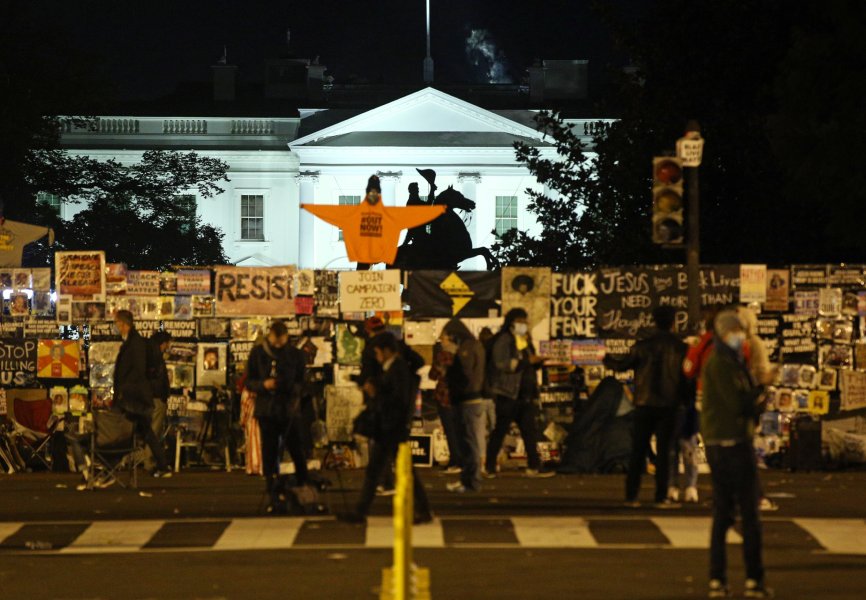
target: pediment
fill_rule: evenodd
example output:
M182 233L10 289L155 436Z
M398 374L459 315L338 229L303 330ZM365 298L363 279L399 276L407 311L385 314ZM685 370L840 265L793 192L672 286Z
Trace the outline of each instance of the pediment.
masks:
M327 139L354 133L373 132L433 132L507 134L523 138L543 139L543 135L537 130L432 88L427 88L355 116L298 139L290 143L291 148L308 145Z

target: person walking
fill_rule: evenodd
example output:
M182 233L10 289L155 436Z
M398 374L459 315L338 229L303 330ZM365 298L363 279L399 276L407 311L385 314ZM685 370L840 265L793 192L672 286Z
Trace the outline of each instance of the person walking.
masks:
M370 408L377 419L371 435L374 442L371 449L362 489L355 511L339 516L343 520L356 523L364 523L375 498L377 485L385 471L389 469L397 453L400 444L409 440L410 425L415 405L413 373L403 357L397 339L390 333L386 332L376 336L370 343L383 372L374 380L364 384L371 399ZM413 467L414 520L416 524L430 522L432 518L425 490L416 470Z
M506 314L502 328L490 341L489 355L487 359L487 384L495 404L495 424L487 446L485 477L491 478L496 476L498 455L512 422L516 422L524 442L527 456L526 477L553 477L555 472L543 470L537 445L538 437L536 418L536 408L532 394L532 381L535 377L535 368L541 365L544 359L536 354L528 335L527 312L520 308L514 308Z
M462 444L460 436L458 410L455 406L447 376L454 362L457 349L456 346L448 346L440 340L440 344L436 350L428 377L436 382L436 386L433 392L433 397L436 403L437 411L447 443L449 452L449 458L448 463L443 470L445 474L459 474L462 470L463 461L462 452Z
M255 396L254 416L259 424L261 439L262 468L266 481L266 491L269 497L268 514L281 514L287 511L287 507L279 479L280 471L280 459L284 448L287 448L294 464L296 484L300 486L306 484L308 477L306 457L303 446L302 427L300 411L301 390L304 382L305 368L304 361L301 353L289 345L288 329L283 321L275 321L270 326L267 336L252 349L248 360L246 386Z
M133 425L136 435L142 438L151 452L156 465L152 475L156 477L171 477L171 471L168 466L164 450L151 425L154 407L154 394L152 385L148 375L148 345L135 328L132 312L120 309L115 316L115 325L123 341L116 359L113 380L114 384L114 404Z
M153 395L153 409L151 426L160 444L163 443L164 432L167 409L167 400L170 393L170 383L164 356L171 344L171 336L168 332L157 331L147 341L148 356L147 361L147 376L150 381ZM146 447L142 452L141 457L145 468L151 470L155 468L155 463L152 452Z
M633 439L628 471L626 478L626 506L637 507L641 478L645 469L650 440L654 433L656 438L655 507L660 508L676 508L680 506L667 498L668 486L670 451L673 440L678 408L683 405L686 398L687 387L681 370L688 346L674 334L675 312L671 306L656 307L652 314L657 330L649 337L639 341L633 346L629 354L623 357L604 356L604 365L609 369L620 372L634 369L635 378Z
M453 354L454 359L446 374L447 385L451 401L457 412L459 443L462 447L463 467L459 482L448 483L447 488L454 492L479 491L482 483L481 465L486 456L487 437L495 422L495 409L493 401L484 397L485 370L486 366L484 347L472 334L463 322L458 319L453 319L444 327L440 340L443 349Z
M762 534L758 504L759 488L753 440L756 417L759 413L758 399L763 391L762 386L755 383L748 369L744 354L746 335L743 324L735 311L721 311L716 318L714 348L703 369L701 428L711 473L713 492L713 517L711 538L709 598L718 598L730 596L726 572L726 537L728 529L734 525L736 510L741 515L744 559L746 570L745 598L769 598L774 594L764 584L765 575L762 558Z

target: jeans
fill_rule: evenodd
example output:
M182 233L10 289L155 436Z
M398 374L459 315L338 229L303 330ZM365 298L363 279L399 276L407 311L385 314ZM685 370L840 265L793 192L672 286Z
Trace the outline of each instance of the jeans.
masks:
M710 553L710 578L726 582L726 536L728 529L735 524L735 511L738 506L742 521L743 552L747 578L762 582L764 575L762 556L762 535L758 504L758 480L755 454L751 444L744 442L732 446L708 445L706 449L713 489L713 518Z
M698 476L698 470L696 453L697 449L697 437L693 436L689 438L679 438L671 444L671 458L670 463L669 486L678 487L679 477L679 458L681 455L683 463L685 484L683 488L696 487Z
M357 506L357 513L366 517L375 498L376 488L385 470L389 469L396 458L399 442L393 441L376 441L370 448L370 455L360 496ZM415 515L426 516L430 515L430 510L426 492L416 470L413 467L413 490Z
M657 458L655 480L656 487L655 494L655 502L661 502L666 499L669 473L670 449L673 438L676 421L676 409L672 408L647 406L637 406L634 412L634 427L631 453L626 481L626 501L635 501L639 494L641 478L646 466L647 451L652 434L656 435L656 452Z
M486 468L488 473L496 473L497 458L505 437L512 422L516 422L525 445L528 468L537 470L542 466L537 446L538 436L535 418L537 410L533 402L520 399L514 399L503 396L497 396L495 400L495 425L489 439L486 456Z
M258 418L261 435L261 448L263 472L266 479L267 492L273 496L276 490L276 482L280 472L280 460L284 447L288 450L295 467L295 475L298 486L305 484L308 478L307 464L302 442L300 417L286 419Z
M448 466L463 466L462 448L459 421L460 422L459 407L449 406L444 406L438 403L437 408L449 449L449 461Z
M482 461L486 456L488 435L495 425L495 410L493 401L486 399L466 401L459 405L460 416L459 420L461 435L463 462L463 469L461 475L461 482L467 488L473 490L479 490L482 482L480 470Z

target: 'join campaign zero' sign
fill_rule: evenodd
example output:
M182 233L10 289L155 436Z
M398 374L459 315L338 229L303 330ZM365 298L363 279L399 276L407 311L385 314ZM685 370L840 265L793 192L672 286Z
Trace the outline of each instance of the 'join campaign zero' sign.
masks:
M340 273L340 303L342 312L393 311L397 311L402 309L400 290L400 270L383 270L381 271L364 271L344 272Z

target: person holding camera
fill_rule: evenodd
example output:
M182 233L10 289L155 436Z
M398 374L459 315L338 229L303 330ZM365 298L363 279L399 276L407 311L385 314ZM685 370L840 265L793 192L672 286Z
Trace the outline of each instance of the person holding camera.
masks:
M368 412L372 417L367 433L372 441L369 460L361 493L355 512L341 515L342 519L350 522L363 523L375 498L377 485L395 457L400 443L408 440L413 412L416 386L413 373L401 354L398 342L391 333L385 332L378 335L370 341L376 359L381 368L381 374L374 379L363 382L364 388L370 399ZM432 520L426 493L415 469L413 469L415 523L425 523Z
M301 353L289 344L288 329L282 321L276 321L271 324L267 336L251 351L248 361L246 387L256 394L254 415L260 426L262 463L270 502L267 511L272 514L285 512L286 506L279 481L281 455L284 447L288 450L294 464L297 485L304 485L309 479L301 429L300 406L301 390L304 382L305 366Z

